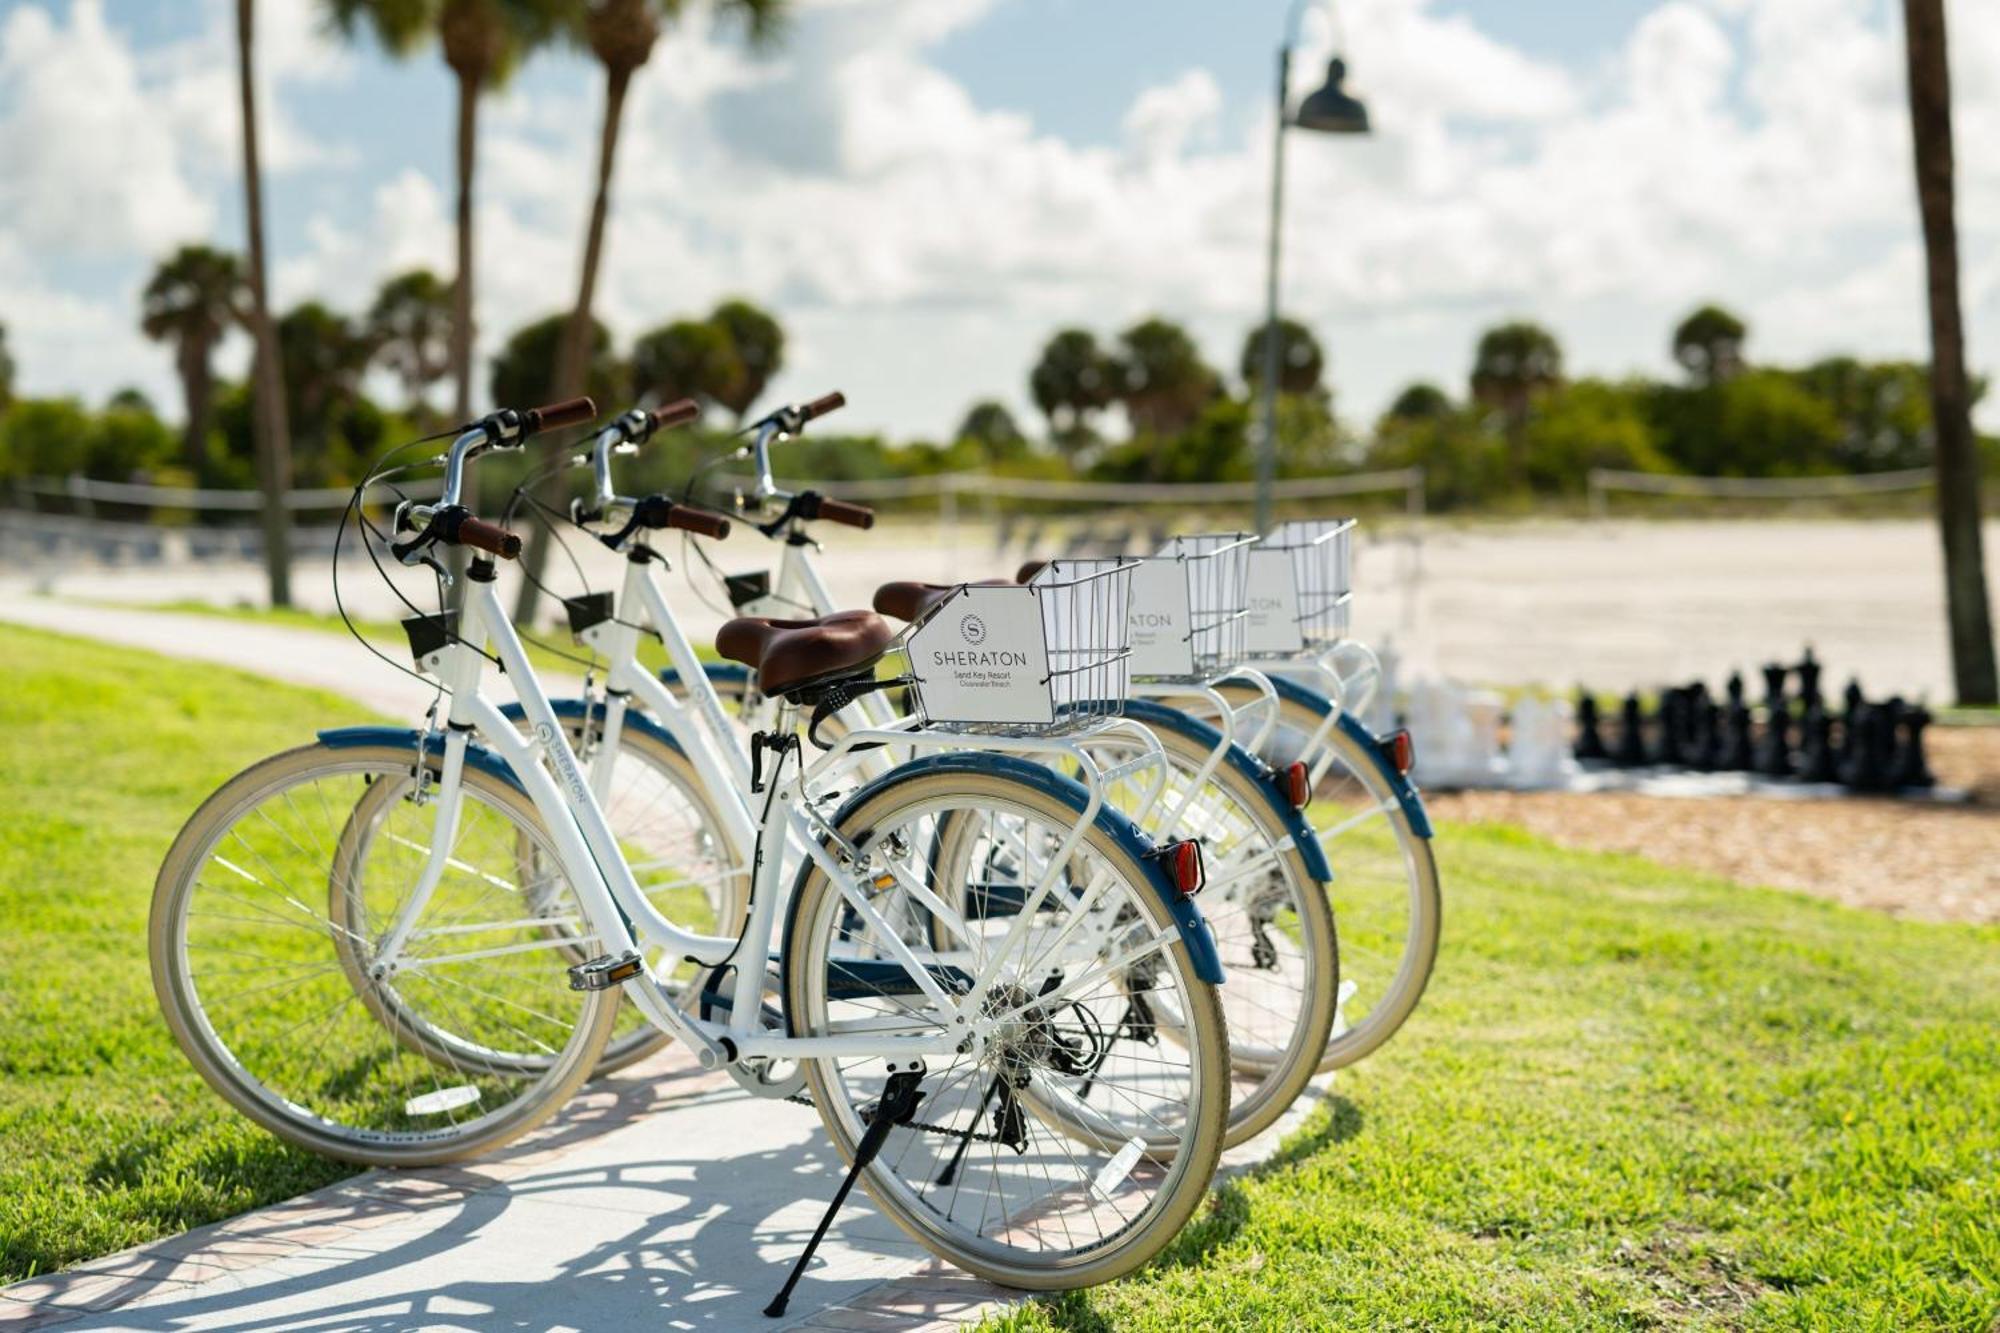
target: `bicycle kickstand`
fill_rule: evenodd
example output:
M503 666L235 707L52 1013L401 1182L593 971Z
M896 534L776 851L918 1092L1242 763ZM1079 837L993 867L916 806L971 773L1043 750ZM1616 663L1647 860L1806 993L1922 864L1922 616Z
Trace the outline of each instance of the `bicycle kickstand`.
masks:
M785 1314L790 1296L861 1173L869 1166L885 1144L891 1128L912 1118L921 1096L918 1086L924 1076L923 1067L919 1067L890 1074L868 1126L856 1147L853 1162L806 1247L783 1286L762 1313L775 1319Z

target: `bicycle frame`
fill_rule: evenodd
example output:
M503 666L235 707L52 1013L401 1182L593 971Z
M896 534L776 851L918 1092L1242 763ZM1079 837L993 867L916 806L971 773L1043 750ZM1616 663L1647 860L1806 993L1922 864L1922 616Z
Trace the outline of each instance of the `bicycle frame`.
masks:
M982 1003L1011 954L1026 942L1026 923L1044 901L1102 807L1104 787L1156 764L1164 787L1165 763L1149 732L1133 727L1150 745L1137 759L1104 769L1070 738L999 738L893 728L852 731L830 751L777 786L750 838L767 846L794 840L831 881L872 936L882 941L929 1005L936 1032L903 1032L873 1020L867 1030L802 1038L767 1032L758 1027L765 968L784 891L785 857L758 858L749 920L741 937L704 935L684 929L659 912L640 890L490 580L472 577L461 606L459 638L421 660L451 694L437 796L438 819L426 865L385 941L380 961L386 968L423 965L399 953L438 882L456 835L467 746L475 735L505 759L545 823L592 933L610 956L636 954L641 941L711 969L738 959L727 1023L686 1014L669 1001L649 963L623 987L648 1020L686 1042L707 1069L759 1057L794 1059L849 1056L915 1057L956 1052L969 1040L975 1049L1007 1014L982 1014ZM918 956L879 912L827 841L857 860L811 805L807 792L843 767L856 747L883 742L909 748L989 750L1060 756L1085 776L1086 806L1049 858L1017 920L961 996L947 993L929 968L947 955ZM514 684L529 730L519 730L480 688L489 644ZM966 925L954 906L900 875L913 897L963 934ZM1114 962L1122 968L1178 938L1178 928L1170 926ZM1065 936L1087 915L1105 886L1101 876L1080 898ZM693 651L665 616L662 633L674 632L688 660Z

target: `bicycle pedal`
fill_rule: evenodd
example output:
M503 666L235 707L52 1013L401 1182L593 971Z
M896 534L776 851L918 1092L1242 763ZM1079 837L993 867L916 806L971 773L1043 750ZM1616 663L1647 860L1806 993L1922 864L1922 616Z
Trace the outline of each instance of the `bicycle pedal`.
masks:
M598 991L610 989L642 973L644 969L644 958L637 952L628 952L619 956L604 955L567 969L570 989L578 991Z

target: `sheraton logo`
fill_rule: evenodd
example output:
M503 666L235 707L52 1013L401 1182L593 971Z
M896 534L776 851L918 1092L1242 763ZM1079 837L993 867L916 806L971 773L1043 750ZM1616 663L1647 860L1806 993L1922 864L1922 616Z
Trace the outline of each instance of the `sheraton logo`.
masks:
M983 620L977 614L967 614L961 618L959 625L960 632L965 642L976 647L985 642L988 632Z

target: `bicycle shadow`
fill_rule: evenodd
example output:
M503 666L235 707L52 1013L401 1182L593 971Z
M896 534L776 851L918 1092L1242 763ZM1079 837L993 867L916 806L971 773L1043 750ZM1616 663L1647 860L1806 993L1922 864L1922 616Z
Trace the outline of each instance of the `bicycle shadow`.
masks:
M422 1327L492 1331L559 1327L784 1328L915 1268L928 1255L867 1202L849 1203L795 1293L787 1320L766 1320L760 1312L809 1238L844 1169L809 1108L752 1099L723 1078L684 1069L593 1084L555 1123L514 1150L467 1167L369 1175L288 1206L234 1220L224 1233L241 1250L308 1237L314 1243L231 1271L200 1273L203 1251L166 1242L120 1271L130 1289L104 1291L90 1303L140 1302L69 1322L72 1329L394 1330ZM201 1283L165 1296L162 1279Z

